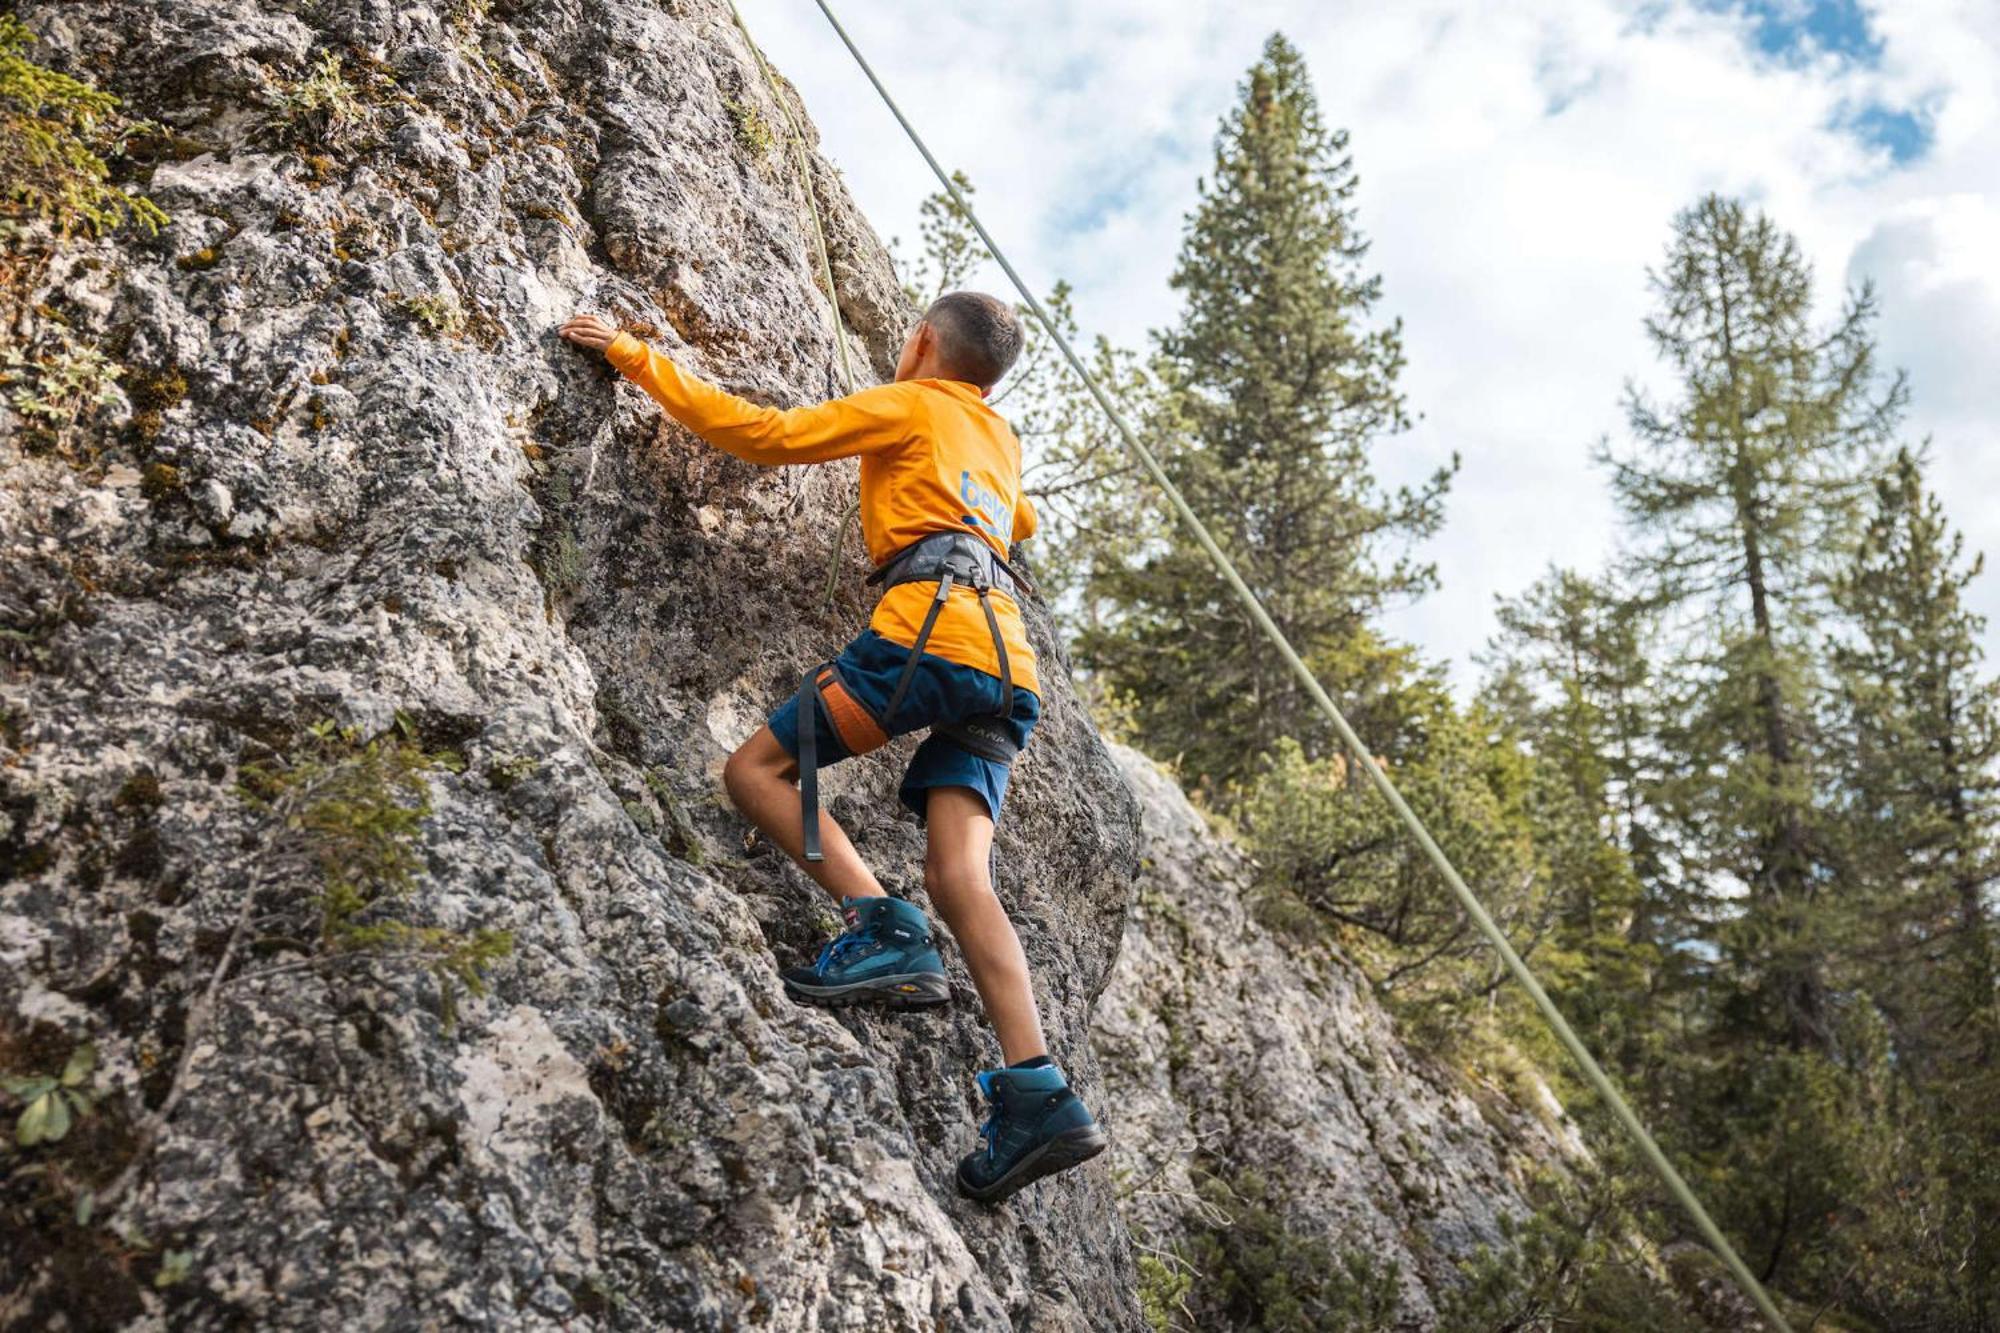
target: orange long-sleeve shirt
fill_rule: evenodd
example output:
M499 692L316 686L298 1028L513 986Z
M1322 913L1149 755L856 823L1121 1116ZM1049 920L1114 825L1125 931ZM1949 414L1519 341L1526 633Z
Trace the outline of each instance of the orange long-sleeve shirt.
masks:
M877 386L815 406L781 410L751 404L691 374L628 333L621 333L605 351L609 360L660 404L676 421L722 450L756 464L779 465L860 456L860 516L869 557L878 566L925 534L950 530L975 532L1004 559L1010 542L1026 539L1036 530L1036 514L1021 489L1021 450L1018 438L971 383L940 379L911 380ZM926 651L998 677L998 655L974 590L955 588L926 645ZM870 628L905 647L913 644L937 587L934 582L912 582L887 590L872 613ZM1037 665L1017 604L997 591L991 598L1015 683L1040 694Z

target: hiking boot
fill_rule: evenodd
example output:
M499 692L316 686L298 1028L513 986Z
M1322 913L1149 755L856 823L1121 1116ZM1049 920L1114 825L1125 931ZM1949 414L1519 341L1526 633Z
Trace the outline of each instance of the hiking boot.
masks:
M788 996L803 1003L832 1007L868 1002L893 1009L924 1009L946 1004L951 997L941 960L930 939L930 926L923 912L911 903L889 897L848 897L842 903L847 929L823 945L813 965L790 968L781 973Z
M962 1159L956 1172L960 1192L980 1202L999 1202L1037 1179L1079 1164L1102 1152L1109 1142L1057 1067L1050 1064L1032 1068L1013 1067L978 1073L977 1083L993 1109L980 1131L985 1146Z

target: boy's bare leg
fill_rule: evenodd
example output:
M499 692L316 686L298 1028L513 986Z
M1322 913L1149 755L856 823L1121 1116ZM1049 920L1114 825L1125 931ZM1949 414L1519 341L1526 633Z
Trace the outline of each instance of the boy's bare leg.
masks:
M1001 1045L1004 1062L1011 1065L1047 1053L1026 960L1017 935L991 886L988 861L995 827L982 797L968 787L937 787L928 791L926 812L927 840L925 875L927 893L956 940Z
M731 755L724 768L724 783L735 805L769 840L788 854L801 869L839 902L848 897L885 896L885 892L836 821L823 808L819 814L823 861L814 864L803 859L803 823L797 786L798 762L782 747L768 725L763 727Z

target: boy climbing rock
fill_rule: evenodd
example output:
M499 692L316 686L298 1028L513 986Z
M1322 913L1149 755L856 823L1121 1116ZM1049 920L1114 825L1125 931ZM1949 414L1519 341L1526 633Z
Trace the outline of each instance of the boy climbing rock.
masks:
M578 315L562 326L561 336L604 355L684 426L725 452L758 464L784 465L860 456L861 525L882 592L867 629L806 680L728 760L723 777L736 806L839 902L847 928L821 948L814 963L784 972L786 992L805 1004L924 1008L948 1002L949 990L928 920L915 904L888 896L836 821L818 807L817 767L876 749L894 736L929 727L901 782L899 796L926 826L925 889L956 940L1001 1045L1005 1067L976 1074L990 1107L981 1148L959 1162L960 1191L989 1203L1099 1153L1108 1141L1047 1053L1023 949L989 878L989 855L1011 767L1040 716L1035 656L1027 641L1007 552L1035 531L1035 513L1022 492L1020 442L983 399L1019 355L1024 333L1012 310L990 295L957 291L934 302L905 340L894 381L813 407L776 411L727 394L594 316Z

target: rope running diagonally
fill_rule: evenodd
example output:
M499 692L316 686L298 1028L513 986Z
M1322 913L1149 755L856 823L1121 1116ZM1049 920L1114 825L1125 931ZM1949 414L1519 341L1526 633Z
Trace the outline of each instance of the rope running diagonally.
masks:
M847 343L847 331L840 308L823 221L816 201L803 133L778 83L777 76L747 28L734 0L728 0L732 19L757 64L769 92L786 121L795 166L811 220L820 267L827 294L833 334L847 394L853 395L859 388ZM823 606L830 606L836 586L847 527L859 510L858 495L847 507L837 525L822 600Z
M1051 338L1131 452L1165 494L1171 506L1340 737L1531 1000L1599 1096L1612 1111L1649 1164L1775 1331L1792 1333L1784 1317L1573 1029L1380 765L1376 764L1345 718L1150 451L1137 436L971 208L970 203L936 159L836 17L826 0L813 0L912 143Z

